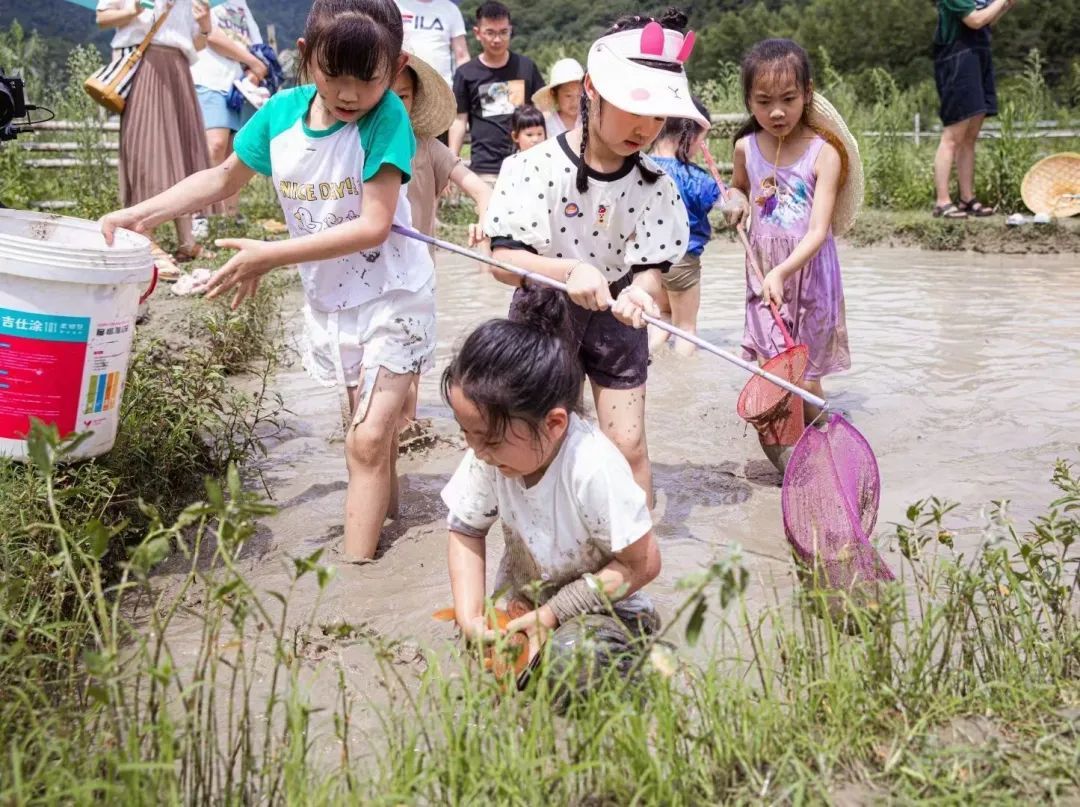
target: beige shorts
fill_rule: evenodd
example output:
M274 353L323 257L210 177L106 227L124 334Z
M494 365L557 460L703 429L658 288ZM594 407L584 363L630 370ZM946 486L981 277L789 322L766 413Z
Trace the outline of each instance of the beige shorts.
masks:
M701 268L700 256L687 254L679 261L673 264L666 273L661 274L663 288L668 291L681 292L687 291L700 284Z
M312 378L325 387L360 387L354 421L363 421L380 366L395 374L423 373L432 368L436 344L434 275L417 291L393 290L359 306L334 312L316 311L308 305L304 306L305 336L302 353L303 366Z

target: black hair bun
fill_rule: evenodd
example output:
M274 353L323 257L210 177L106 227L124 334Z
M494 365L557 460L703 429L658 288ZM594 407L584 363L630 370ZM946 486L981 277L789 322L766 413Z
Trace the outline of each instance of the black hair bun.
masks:
M689 21L687 14L679 8L673 7L669 7L657 20L664 28L681 32L685 32Z
M571 303L564 293L549 287L526 283L516 304L516 321L535 329L540 332L550 336L566 336Z

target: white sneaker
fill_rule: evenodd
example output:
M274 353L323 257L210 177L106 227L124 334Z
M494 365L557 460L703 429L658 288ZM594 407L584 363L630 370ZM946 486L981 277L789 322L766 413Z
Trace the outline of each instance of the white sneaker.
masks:
M270 97L270 93L265 87L255 85L246 77L233 82L234 86L255 109L259 109Z
M199 241L205 240L209 235L209 226L208 219L203 216L197 216L192 219L192 234L195 239Z

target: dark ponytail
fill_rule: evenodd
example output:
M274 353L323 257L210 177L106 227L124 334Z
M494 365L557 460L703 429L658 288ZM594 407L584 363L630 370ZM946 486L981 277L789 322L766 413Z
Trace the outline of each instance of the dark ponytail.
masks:
M675 145L676 158L683 164L689 164L693 163L695 156L692 152L693 142L704 129L694 120L686 118L669 118L658 136L657 140L672 141ZM700 99L694 96L692 100L699 112L707 119L711 117L708 110Z
M643 29L651 22L657 22L664 28L684 33L688 22L688 16L678 8L670 7L657 19L646 15L625 15L618 18L603 36L627 30ZM585 153L588 136L589 114L589 101L583 89L581 101L582 143L579 154L580 158L576 179L577 190L583 194L588 188L588 176L585 161ZM639 150L633 158L640 174L647 184L653 184L663 175L662 171L653 170L643 162L643 156ZM638 58L631 61L653 68L675 73L683 73L682 65L656 60ZM602 114L603 99L599 98L596 112L598 119Z
M482 324L469 335L443 374L441 382L442 397L448 402L451 388L455 387L483 413L488 426L488 440L502 440L512 420L521 420L527 424L534 437L538 437L541 425L549 412L558 407L580 414L584 374L568 329L570 302L564 294L548 288L526 285L515 301L515 320L493 319Z

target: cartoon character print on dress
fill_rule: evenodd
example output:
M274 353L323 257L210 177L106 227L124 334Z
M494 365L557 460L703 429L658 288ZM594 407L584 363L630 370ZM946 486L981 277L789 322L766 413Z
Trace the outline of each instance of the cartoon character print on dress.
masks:
M761 179L761 192L754 200L759 207L761 220L785 228L808 218L812 203L811 193L806 183L798 176L786 181L771 175Z

